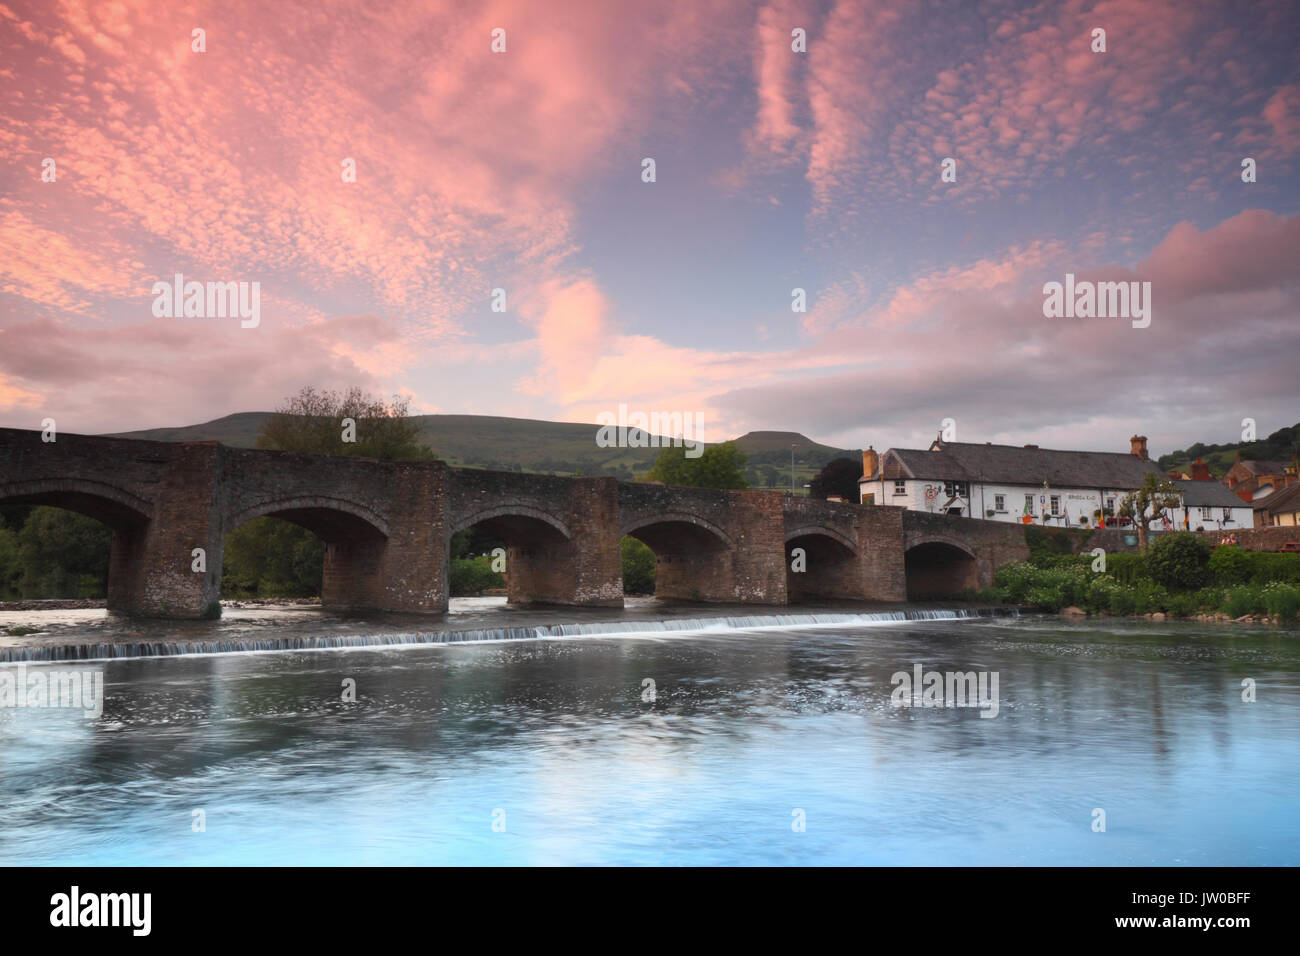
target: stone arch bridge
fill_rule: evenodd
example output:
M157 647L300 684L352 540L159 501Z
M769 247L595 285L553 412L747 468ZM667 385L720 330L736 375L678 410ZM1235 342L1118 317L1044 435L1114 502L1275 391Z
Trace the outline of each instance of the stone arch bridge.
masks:
M235 527L257 516L275 516L309 529L326 542L322 599L328 607L438 613L447 609L450 536L471 526L489 530L507 543L508 590L511 602L619 606L623 600L620 543L625 534L643 540L656 554L656 593L659 598L771 605L824 600L899 601L954 593L964 587L988 586L999 563L1028 556L1021 527L1015 525L808 499L770 491L724 491L621 482L608 477L555 477L455 468L440 462L393 462L232 448L213 442L171 443L62 434L47 444L38 431L0 429L0 504L49 504L98 518L112 529L108 606L126 613L191 619L218 613L224 539ZM192 571L194 548L205 549L206 571ZM791 570L797 547L806 570Z

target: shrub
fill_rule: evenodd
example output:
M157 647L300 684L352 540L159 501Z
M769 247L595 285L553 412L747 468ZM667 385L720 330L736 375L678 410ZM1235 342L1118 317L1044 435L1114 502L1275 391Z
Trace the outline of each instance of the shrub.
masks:
M1250 614L1265 614L1267 610L1260 588L1254 585L1242 585L1227 590L1222 610L1231 617L1235 618Z
M1035 581L1039 570L1024 562L1013 562L1002 567L997 570L994 581L995 587L1003 589L1007 592L1008 599L1016 603L1024 602L1027 591Z
M1118 587L1110 592L1110 609L1112 613L1122 615L1134 613L1136 606L1135 594L1130 588Z
M1228 586L1248 583L1254 571L1256 562L1252 560L1250 552L1236 546L1220 546L1213 551L1208 562L1208 569L1214 581L1219 584Z
M621 555L624 593L638 595L653 595L655 591L655 557L653 551L646 545L634 537L626 536L621 541Z
M1270 615L1279 615L1283 621L1295 619L1300 611L1300 588L1277 582L1264 585L1261 591L1261 595L1265 608Z
M1169 592L1160 585L1149 582L1144 582L1133 588L1134 606L1134 613L1141 614L1147 614L1166 610L1169 606Z
M1255 552L1249 552L1252 563L1251 582L1261 584L1274 581L1300 584L1300 554Z
M1066 606L1068 602L1060 588L1054 587L1035 586L1028 589L1025 602L1035 609L1045 611L1056 611Z
M491 566L492 560L491 556L484 555L476 557L452 559L449 569L449 588L451 595L458 596L474 595L490 588L505 587L505 580L501 573L492 570Z
M1145 555L1140 554L1118 553L1107 555L1107 574L1112 576L1118 582L1125 585L1133 585L1140 581L1148 579L1150 575Z
M1174 590L1195 590L1208 583L1208 564L1210 556L1210 549L1203 539L1189 532L1177 532L1160 536L1150 547L1146 557L1151 579L1157 583Z

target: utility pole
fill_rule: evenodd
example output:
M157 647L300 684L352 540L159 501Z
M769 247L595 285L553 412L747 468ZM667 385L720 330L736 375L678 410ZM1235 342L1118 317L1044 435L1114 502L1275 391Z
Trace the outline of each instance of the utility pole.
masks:
M794 458L794 451L796 447L796 443L791 443L791 491L792 497L795 493L795 486L794 467L795 463Z

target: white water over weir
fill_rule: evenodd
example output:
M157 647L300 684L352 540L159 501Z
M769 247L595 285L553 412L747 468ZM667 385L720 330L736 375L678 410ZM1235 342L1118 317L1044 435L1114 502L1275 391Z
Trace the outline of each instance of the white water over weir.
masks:
M636 635L685 635L690 633L798 629L824 627L860 627L881 626L910 621L954 621L979 618L1019 617L1016 608L980 608L972 609L913 609L866 613L823 613L737 616L649 621L620 621L531 626L489 629L261 639L181 642L132 642L0 648L0 663L52 661L78 661L205 654L323 650L391 646L401 646Z

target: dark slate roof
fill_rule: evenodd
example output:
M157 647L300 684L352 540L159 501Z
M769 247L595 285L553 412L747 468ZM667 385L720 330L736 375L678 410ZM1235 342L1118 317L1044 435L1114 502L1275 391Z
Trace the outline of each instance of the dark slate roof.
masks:
M1182 493L1185 504L1189 506L1205 506L1225 508L1250 507L1250 504L1239 497L1218 481L1190 480L1172 480Z
M1272 513L1287 513L1300 510L1300 484L1293 484L1277 490L1261 498L1251 501L1250 506L1255 510L1266 510Z
M1070 451L1005 445L940 442L935 450L890 449L881 457L882 476L887 479L912 478L927 480L962 480L1040 486L1045 479L1051 486L1124 490L1138 488L1148 472L1160 473L1155 462L1130 453Z
M1286 466L1283 462L1260 460L1243 460L1239 462L1255 475L1281 475L1286 473Z

